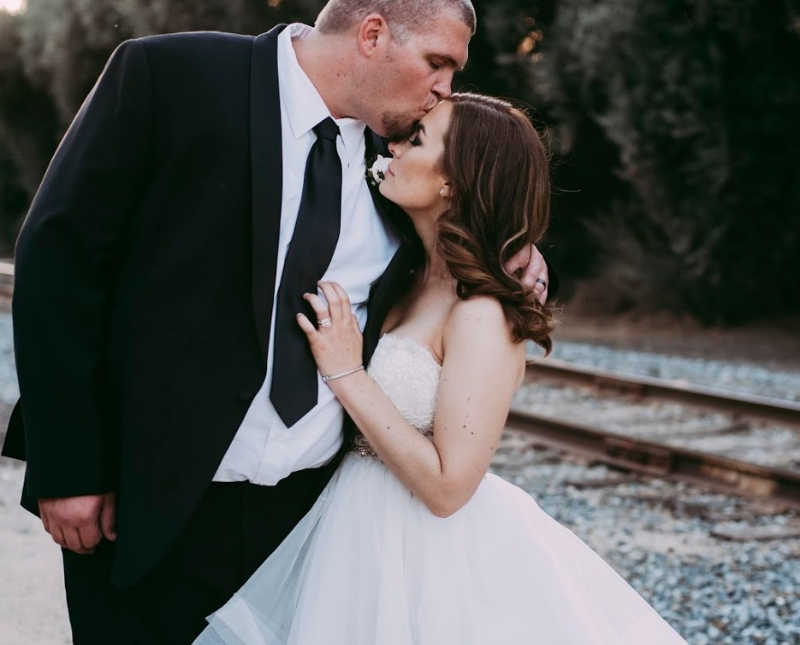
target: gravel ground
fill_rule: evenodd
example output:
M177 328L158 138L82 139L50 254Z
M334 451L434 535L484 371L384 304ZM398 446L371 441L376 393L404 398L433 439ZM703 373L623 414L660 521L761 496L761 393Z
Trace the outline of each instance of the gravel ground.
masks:
M795 512L769 511L739 499L706 491L690 485L654 479L642 481L619 474L616 470L533 445L529 436L508 431L493 463L493 470L531 493L546 512L568 527L616 569L692 645L728 644L791 645L800 643L800 538L737 542L714 537L715 530L740 526L792 526L800 520ZM0 642L4 645L50 645L70 643L58 550L36 520L17 506L23 470L17 462L0 458ZM654 360L665 377L684 378L724 379L734 379L748 391L785 397L789 381L800 385L800 374L790 373L772 379L753 364L751 382L736 364L709 367L687 359L617 351L616 359L611 349L561 341L557 347L557 358L582 361L608 369L622 369L629 364L644 365ZM0 312L0 405L5 414L17 395L12 356L10 317ZM585 483L613 477L615 482L596 487Z
M0 404L7 408L13 405L19 394L15 369L11 317L9 313L4 311L0 311ZM4 425L0 433L4 433Z
M498 451L492 470L531 493L545 511L573 531L630 583L691 645L794 645L800 641L800 538L766 541L734 542L713 537L712 531L734 524L784 526L800 522L796 511L762 516L741 499L709 492L690 485L659 480L633 481L602 464L591 464L551 449L531 447L530 437L509 430ZM0 567L4 572L0 595L0 642L9 645L52 645L70 643L58 549L42 531L39 522L16 506L23 470L9 460L0 460ZM595 488L582 483L617 476L622 481Z
M795 645L800 642L800 537L769 541L731 541L714 537L713 532L743 526L785 527L800 524L800 513L793 511L773 513L741 499L704 490L695 486L656 479L633 480L604 465L590 463L547 448L532 448L531 437L508 430L491 469L531 493L544 510L579 536L635 588L691 645ZM593 487L584 483L611 478L620 479L619 483Z

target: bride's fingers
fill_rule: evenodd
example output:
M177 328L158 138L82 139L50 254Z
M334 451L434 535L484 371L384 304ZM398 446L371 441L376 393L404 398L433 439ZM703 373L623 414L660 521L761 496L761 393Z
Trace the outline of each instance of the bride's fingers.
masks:
M319 321L330 317L329 307L325 304L321 298L315 294L305 293L303 297L310 305Z
M350 300L348 293L342 286L337 283L334 283L335 288L339 291L343 306L343 314L346 320L352 324L361 332L355 309Z
M332 321L335 323L343 320L343 312L341 298L329 282L320 282L319 286L323 293L328 304Z
M335 282L331 283L333 289L336 291L342 304L342 313L344 314L352 312L349 296L345 289L339 284Z
M317 333L318 333L315 327L304 314L300 313L296 317L298 325L308 338L309 342L313 342Z

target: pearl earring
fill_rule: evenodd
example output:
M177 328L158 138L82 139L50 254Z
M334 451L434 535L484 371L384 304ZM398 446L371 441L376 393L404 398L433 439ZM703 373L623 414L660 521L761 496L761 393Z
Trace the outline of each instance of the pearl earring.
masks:
M446 195L446 191L445 187L442 187L440 190L440 195L441 197L445 197Z

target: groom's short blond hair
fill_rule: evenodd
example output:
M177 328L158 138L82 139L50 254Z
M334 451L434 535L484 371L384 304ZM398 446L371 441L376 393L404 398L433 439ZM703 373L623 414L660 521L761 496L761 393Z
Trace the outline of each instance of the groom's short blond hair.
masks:
M424 27L431 27L439 13L444 10L454 10L474 34L476 27L476 14L471 0L329 0L318 15L315 26L322 33L342 33L371 13L378 13L384 17L394 38L400 41L406 40L411 34L419 31Z

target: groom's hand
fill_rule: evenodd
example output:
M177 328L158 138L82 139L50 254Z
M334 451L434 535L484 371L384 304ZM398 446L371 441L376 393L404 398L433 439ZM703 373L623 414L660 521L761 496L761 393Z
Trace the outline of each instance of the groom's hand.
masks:
M509 259L505 266L506 271L511 274L522 271L521 280L524 286L532 289L534 295L542 305L546 304L548 293L549 275L546 261L535 245L522 249Z
M41 518L45 529L57 544L78 554L87 554L92 553L103 537L112 541L116 539L115 527L115 493L110 492L100 495L90 495L71 497L40 499L38 503Z

